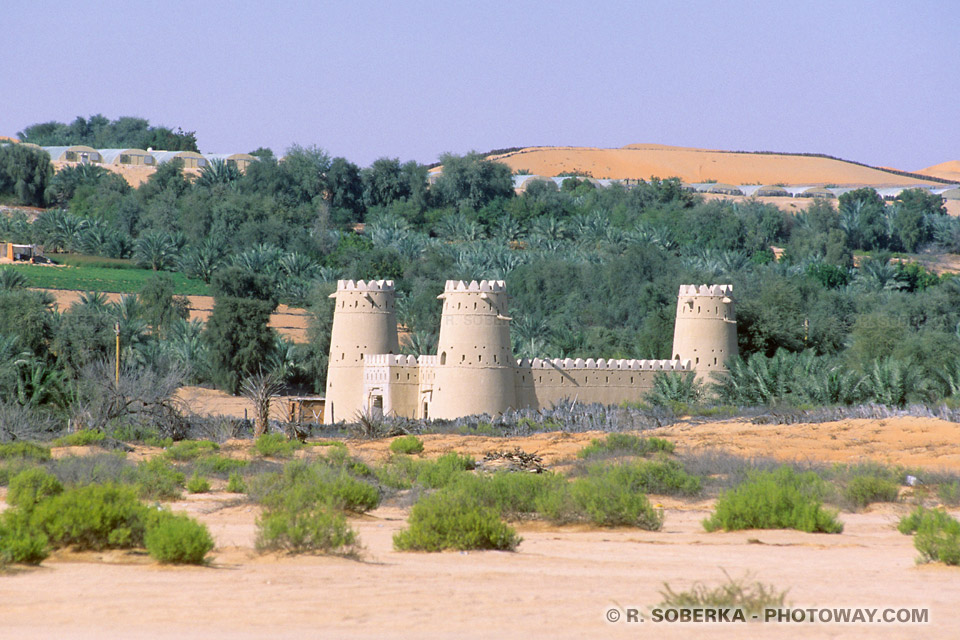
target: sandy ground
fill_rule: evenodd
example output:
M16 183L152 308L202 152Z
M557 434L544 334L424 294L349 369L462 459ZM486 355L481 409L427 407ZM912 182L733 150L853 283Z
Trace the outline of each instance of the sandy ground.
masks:
M282 336L295 342L304 343L308 341L307 331L308 327L309 315L305 309L291 307L281 304L271 316L270 325ZM186 296L189 302L190 320L197 319L205 322L212 312L213 308L213 296ZM53 295L60 310L64 310L79 300L83 292L70 290L45 289L49 293ZM124 294L114 293L104 293L111 302L118 300Z
M362 517L350 518L365 548L361 560L314 556L257 555L253 549L257 508L221 492L186 497L170 506L207 524L217 543L208 568L177 568L155 565L142 552L57 553L38 568L17 568L0 577L0 618L3 638L449 638L533 637L792 638L955 638L960 596L960 568L916 564L912 539L895 531L896 519L911 508L909 502L875 506L862 513L841 513L845 531L837 536L784 531L704 532L699 522L709 515L714 501L650 497L666 511L662 532L518 523L523 540L516 552L399 553L392 550L392 535L404 527L409 510L395 500ZM699 425L681 424L656 431L685 449L719 446L741 454L838 461L894 458L904 464L960 470L960 429L940 420L854 420L816 425L768 426L732 421ZM866 607L929 608L928 625L781 624L654 624L649 618L665 582L680 591L699 581L714 586L725 581L724 572L788 590L787 603L794 607ZM479 456L490 450L518 447L540 453L549 467L567 460L596 434L545 433L515 439L425 435L425 456L455 450ZM385 458L389 441L348 441L352 453L371 461ZM605 622L606 611L639 608L645 623ZM250 441L229 441L222 450L225 455L249 455Z
M846 529L839 536L786 531L704 532L699 522L710 513L712 501L681 501L653 496L665 509L665 526L660 532L522 523L516 526L524 539L516 552L399 553L392 550L392 535L404 527L408 511L389 504L351 521L365 547L361 560L311 556L256 555L253 549L257 509L221 492L190 497L170 506L198 518L208 526L217 543L209 568L158 567L141 553L59 553L35 569L19 569L0 577L0 616L4 637L15 638L463 638L581 638L585 637L740 638L950 638L955 636L960 569L916 564L912 539L895 532L894 523L909 505L883 505L858 514L841 514ZM930 623L921 625L763 624L654 624L648 612L660 602L664 582L680 591L699 581L714 586L725 581L724 572L788 590L787 603L794 607L862 607L929 608ZM606 623L606 611L639 608L645 623Z
M676 176L686 182L702 182L710 180L735 184L850 184L880 186L919 183L923 181L846 162L824 158L770 154L746 154L660 145L644 144L615 149L603 149L588 147L532 147L494 157L514 170L525 169L532 174L551 176L573 171L589 172L594 178L631 179L647 179L651 176L668 177Z

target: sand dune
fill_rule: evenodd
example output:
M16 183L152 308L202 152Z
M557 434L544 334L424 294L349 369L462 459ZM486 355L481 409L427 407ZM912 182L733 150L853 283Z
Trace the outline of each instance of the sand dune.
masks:
M954 160L938 164L916 171L916 173L940 178L960 183L960 160Z
M647 179L652 176L677 177L686 182L716 181L737 184L820 184L889 186L927 182L922 180L839 160L818 157L775 154L739 153L649 144L636 144L617 149L604 149L588 147L535 147L491 157L508 165L514 170L526 170L533 174L552 176L567 172L585 172L596 178L629 179Z

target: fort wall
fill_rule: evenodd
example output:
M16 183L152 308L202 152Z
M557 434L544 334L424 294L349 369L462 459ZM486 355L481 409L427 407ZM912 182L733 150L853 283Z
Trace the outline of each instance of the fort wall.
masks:
M726 369L726 360L737 355L736 325L731 285L682 285L679 290L673 360L626 359L515 359L512 354L506 289L504 281L447 281L442 295L443 307L437 355L398 355L392 281L341 281L338 286L331 347L326 418L328 422L351 420L360 412L421 418L452 418L480 414L497 415L509 409L549 407L565 400L583 403L617 404L642 401L653 386L657 373L695 371L700 378Z

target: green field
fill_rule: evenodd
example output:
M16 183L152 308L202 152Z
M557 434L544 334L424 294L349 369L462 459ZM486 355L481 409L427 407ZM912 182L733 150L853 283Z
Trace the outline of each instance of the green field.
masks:
M120 293L137 293L156 272L146 269L91 266L75 267L71 266L59 267L36 265L14 265L6 268L15 269L27 278L28 286L37 288ZM175 283L175 293L179 295L210 295L208 285L201 280L188 278L180 273L173 272L169 274Z

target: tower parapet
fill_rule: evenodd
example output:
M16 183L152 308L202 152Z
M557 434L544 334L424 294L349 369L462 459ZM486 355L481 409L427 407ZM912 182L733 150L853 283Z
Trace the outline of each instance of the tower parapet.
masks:
M462 281L446 281L443 295L438 296L443 302L432 406L428 409L432 418L455 418L460 416L485 413L495 415L517 406L514 379L516 364L512 353L505 281L500 280Z
M353 419L363 409L364 379L364 357L371 354L397 354L399 350L395 306L395 290L393 280L338 280L337 291L328 297L336 299L330 345L324 423Z
M698 378L704 378L712 372L725 371L727 361L738 356L737 333L733 296L733 286L729 284L705 285L681 285L679 289L673 350L675 360L690 360Z

